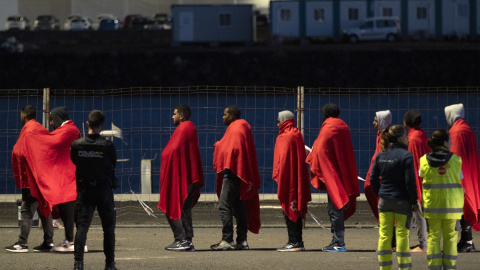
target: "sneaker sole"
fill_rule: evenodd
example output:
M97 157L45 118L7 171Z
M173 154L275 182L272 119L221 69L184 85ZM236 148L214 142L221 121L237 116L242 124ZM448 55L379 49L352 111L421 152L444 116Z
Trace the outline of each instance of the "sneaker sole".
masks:
M340 249L338 250L324 250L322 251L329 252L345 252L348 250L344 249Z
M282 252L290 252L301 251L305 251L305 248L294 248L290 249L277 249L277 251Z
M7 251L14 253L25 253L29 251L28 249L16 250L4 249Z

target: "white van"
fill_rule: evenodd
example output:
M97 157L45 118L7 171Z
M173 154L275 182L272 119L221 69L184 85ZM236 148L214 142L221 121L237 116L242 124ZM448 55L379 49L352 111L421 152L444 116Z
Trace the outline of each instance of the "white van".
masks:
M399 19L395 17L371 17L373 18L368 18L358 27L354 28L350 28L343 31L343 39L348 42L355 43L359 41L368 40L385 40L389 42L393 42L399 39L401 34L401 30L400 23Z

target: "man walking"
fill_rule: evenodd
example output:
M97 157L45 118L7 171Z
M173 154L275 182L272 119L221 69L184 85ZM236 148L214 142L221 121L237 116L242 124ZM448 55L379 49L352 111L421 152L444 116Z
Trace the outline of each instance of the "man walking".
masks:
M193 123L189 121L191 115L191 111L189 105L179 105L174 109L173 120L174 125L177 126L169 141L162 152L161 159L160 182L160 197L158 208L164 212L166 216L174 235L174 242L165 248L166 250L179 251L194 251L194 246L192 240L194 235L193 230L191 210L198 200L200 193L200 189L204 183L203 171L196 129Z
M221 140L215 143L214 157L213 162L214 168L217 173L217 194L219 198L219 202L218 207L222 221L223 226L222 233L222 240L218 243L210 246L212 250L242 250L249 249L247 238L247 229L254 233L258 233L260 226L260 214L258 190L260 186L260 178L254 141L250 125L245 120L241 119L241 111L237 106L232 105L224 109L223 121L227 128L226 132ZM233 217L235 217L237 222L237 230L236 245L233 241Z
M323 248L324 251L333 252L343 252L347 251L344 240L344 231L345 233L344 221L354 214L356 209L356 197L360 195L355 157L349 128L345 122L338 118L340 114L340 109L334 104L327 104L322 109L323 116L324 120L318 137L314 143L312 148L312 152L308 155L306 161L310 164L312 185L318 189L327 190L328 196L328 213L330 218L331 224L332 239L331 243Z

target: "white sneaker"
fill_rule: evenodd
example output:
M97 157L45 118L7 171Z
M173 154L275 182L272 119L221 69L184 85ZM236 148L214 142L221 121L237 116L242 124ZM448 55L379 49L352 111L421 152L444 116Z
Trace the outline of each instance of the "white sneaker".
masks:
M65 239L64 241L60 242L57 246L53 247L53 251L58 252L73 252L74 250L74 242L69 242L69 241Z

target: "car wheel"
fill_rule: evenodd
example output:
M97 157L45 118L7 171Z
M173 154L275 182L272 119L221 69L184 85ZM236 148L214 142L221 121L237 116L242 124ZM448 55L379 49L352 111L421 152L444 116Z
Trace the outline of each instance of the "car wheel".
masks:
M352 43L357 43L359 40L357 36L355 35L350 35L349 38L349 42Z
M393 34L388 34L386 38L387 42L395 42L396 40L396 36Z

